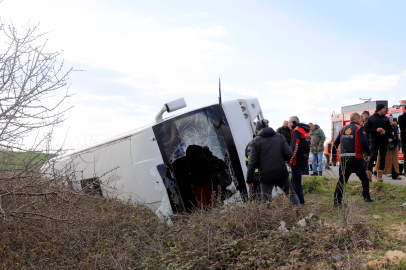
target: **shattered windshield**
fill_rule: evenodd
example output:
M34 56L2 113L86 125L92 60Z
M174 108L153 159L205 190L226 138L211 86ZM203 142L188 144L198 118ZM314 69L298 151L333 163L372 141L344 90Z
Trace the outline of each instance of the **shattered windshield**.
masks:
M201 109L192 114L176 120L170 120L163 123L159 129L159 133L164 147L167 160L172 163L173 161L186 155L186 149L191 145L207 146L209 148L213 155L222 160L224 160L226 156L227 148L225 140L220 129L215 128L212 122L212 118L209 117L211 110L205 110Z
M236 201L240 200L240 192L246 193L246 188L244 184L244 179L237 151L230 128L224 113L220 113L220 106L213 105L181 115L157 124L153 129L164 161L162 165L166 168L165 177L161 177L170 200L171 209L174 213L179 212L189 212L195 209L206 209L218 204L217 200L212 198L221 198L222 203L228 203L232 199Z

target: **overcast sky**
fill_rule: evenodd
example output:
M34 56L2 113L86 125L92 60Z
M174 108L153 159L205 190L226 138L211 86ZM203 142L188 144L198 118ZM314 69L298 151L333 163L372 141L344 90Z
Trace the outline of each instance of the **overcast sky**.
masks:
M215 103L218 99L218 78L222 79L223 101L247 97L257 97L271 126L276 129L291 115L298 115L301 121L317 123L330 135L330 113L340 111L340 107L361 102L358 98L387 99L392 106L405 97L406 69L405 1L253 1L202 1L72 0L68 1L34 0L4 0L0 5L0 19L6 23L13 22L16 28L38 23L42 31L53 31L47 35L47 51L64 50L62 56L67 66L81 71L70 75L70 91L77 94L65 104L76 106L70 112L71 118L56 131L55 143L60 144L68 131L66 147L74 148L151 123L165 102L184 97L189 109Z

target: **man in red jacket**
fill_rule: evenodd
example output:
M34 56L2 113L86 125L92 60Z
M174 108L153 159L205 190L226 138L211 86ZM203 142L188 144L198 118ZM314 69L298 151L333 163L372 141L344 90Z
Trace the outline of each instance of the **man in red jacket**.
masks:
M305 204L302 183L302 173L308 164L309 155L310 149L310 141L311 137L309 131L310 133L310 127L305 124L300 124L298 116L292 116L289 120L289 124L292 130L292 137L290 146L293 152L293 154L289 162L292 172L292 176L291 181L297 195L301 204Z

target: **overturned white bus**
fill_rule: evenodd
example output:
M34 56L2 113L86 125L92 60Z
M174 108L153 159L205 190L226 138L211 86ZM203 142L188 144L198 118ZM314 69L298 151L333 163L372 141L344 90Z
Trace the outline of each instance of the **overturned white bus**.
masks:
M58 158L55 168L66 173L75 187L90 192L100 192L102 196L116 197L122 200L139 201L157 209L157 214L168 215L174 213L188 212L194 209L204 209L213 205L212 194L220 194L223 202L248 193L245 181L246 170L244 149L254 134L254 121L263 117L260 105L256 98L240 99L207 106L189 111L183 114L162 119L164 111L171 112L187 105L182 99L167 103L157 116L155 123L102 141Z

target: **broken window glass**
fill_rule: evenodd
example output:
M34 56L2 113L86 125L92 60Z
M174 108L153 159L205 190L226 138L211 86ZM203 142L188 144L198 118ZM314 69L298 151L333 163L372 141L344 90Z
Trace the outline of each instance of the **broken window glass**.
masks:
M204 209L215 205L217 201L222 201L230 197L236 190L235 186L238 186L227 145L221 126L219 126L218 107L214 108L210 106L164 122L157 125L156 130L159 135L161 150L166 164L167 170L163 179L169 195L172 198L171 205L174 212L179 212L179 208L183 208L184 211L191 211L194 209ZM228 125L227 120L223 115L224 125ZM181 203L183 207L179 207ZM219 199L215 196L220 196Z

